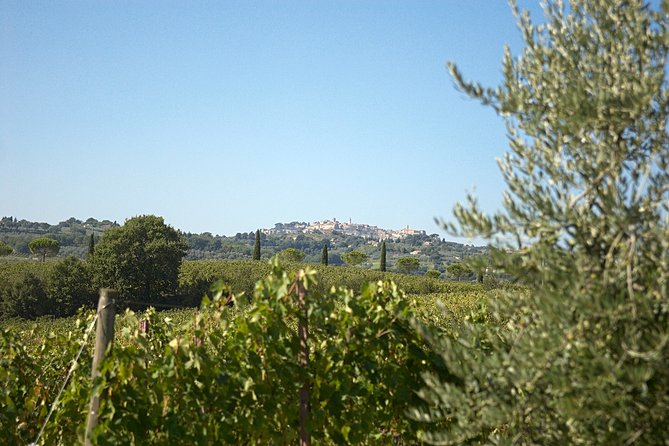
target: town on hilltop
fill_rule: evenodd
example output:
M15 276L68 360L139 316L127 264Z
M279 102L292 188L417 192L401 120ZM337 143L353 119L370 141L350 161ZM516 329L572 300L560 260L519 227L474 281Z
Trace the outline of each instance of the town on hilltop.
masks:
M304 222L279 223L275 224L274 228L260 230L267 235L280 234L321 233L325 234L337 231L343 235L356 236L368 239L385 240L401 240L410 235L424 235L427 233L423 230L413 229L408 226L402 229L396 230L383 229L376 226L365 224L352 223L351 219L347 222L341 222L334 218L330 220L317 221L312 223Z

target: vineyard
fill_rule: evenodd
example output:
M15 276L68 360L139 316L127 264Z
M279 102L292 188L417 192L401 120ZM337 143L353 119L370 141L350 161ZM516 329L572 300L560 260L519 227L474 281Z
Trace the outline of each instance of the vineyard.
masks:
M446 282L396 274L414 294L406 294L380 273L334 267L300 270L257 262L186 262L180 277L180 287L194 292L215 277L225 277L210 290L200 309L123 311L116 318L114 343L97 379L90 381L92 338L86 335L96 313L87 310L76 317L30 321L11 319L3 322L0 346L0 370L3 386L0 431L8 433L8 444L25 444L36 440L51 408L55 409L38 441L48 444L74 444L82 441L91 391L101 397L99 421L92 439L97 444L198 444L206 443L261 444L294 444L298 436L299 387L306 382L309 387L309 432L315 444L386 444L392 441L417 442L422 425L406 416L409 409L423 404L414 392L421 387L421 373L441 369L439 358L428 349L420 333L426 329L446 334L464 318L485 318L483 287L477 284ZM302 316L309 327L309 354L307 366L299 366L297 324ZM306 291L306 310L301 312L296 299L295 284L300 282ZM61 394L72 360L81 348L82 353ZM354 284L370 282L359 287L333 287L331 282ZM267 277L251 285L254 273L265 273ZM140 330L140 320L149 327L146 333Z
M0 426L3 444L297 445L380 444L498 445L577 444L668 445L669 403L669 82L669 2L582 0L546 0L540 21L510 2L526 47L516 56L506 47L499 86L489 87L468 81L455 63L447 64L457 89L494 110L505 122L510 150L498 161L506 186L501 210L489 215L474 195L454 208L456 222L440 221L452 234L490 240L485 256L466 257L480 284L439 281L439 270L420 277L364 269L365 252L342 252L342 260L361 268L328 266L328 246L322 246L322 266L277 261L315 260L322 245L311 245L310 257L288 245L269 263L261 262L260 232L249 233L240 254L255 260L183 262L189 247L179 232L154 215L137 216L106 230L96 245L93 235L85 262L73 257L50 262L60 243L41 236L26 245L40 263L17 259L0 262ZM392 265L397 271L418 272L413 250ZM387 269L383 244L377 269ZM468 277L449 266L451 277ZM0 252L9 255L13 248L0 245Z

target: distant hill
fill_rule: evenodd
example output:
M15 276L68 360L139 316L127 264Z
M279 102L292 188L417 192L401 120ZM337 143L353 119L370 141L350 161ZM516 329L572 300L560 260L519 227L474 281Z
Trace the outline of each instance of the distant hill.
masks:
M380 240L386 240L388 269L392 270L398 258L410 256L420 259L421 270L436 269L443 272L448 264L459 262L469 256L485 253L487 248L447 241L436 234L429 235L423 230L407 228L396 230L388 230L365 224L342 223L334 219L312 223L297 222L287 223L277 223L274 228L261 230L262 258L267 259L286 248L295 248L305 253L305 262L320 262L321 251L324 245L328 246L330 264L342 264L341 255L352 250L358 250L367 254L369 259L360 267L379 268ZM3 217L0 221L0 239L14 248L17 256L30 257L28 243L36 237L47 236L58 240L62 246L58 257L73 256L82 258L86 256L90 234L98 241L104 231L119 224L108 220L99 221L93 218L83 221L72 218L54 225L17 219L13 217ZM187 259L248 259L252 257L255 233L251 231L228 236L213 235L208 232L199 234L182 232L189 245Z
M119 224L108 220L99 221L93 218L82 221L75 218L71 218L56 225L40 222L32 222L24 219L18 220L14 217L3 217L0 221L0 239L14 248L16 255L27 256L31 255L27 244L33 239L39 237L48 237L58 240L61 245L59 257L69 256L84 257L87 253L90 234L94 234L97 241L104 231Z
M427 231L416 229L412 229L408 226L400 230L385 229L366 224L347 222L342 222L335 219L329 220L317 221L313 223L297 222L275 224L274 228L261 230L266 234L294 234L298 233L307 234L341 234L349 236L357 236L368 239L389 240L398 241L412 235L425 235Z

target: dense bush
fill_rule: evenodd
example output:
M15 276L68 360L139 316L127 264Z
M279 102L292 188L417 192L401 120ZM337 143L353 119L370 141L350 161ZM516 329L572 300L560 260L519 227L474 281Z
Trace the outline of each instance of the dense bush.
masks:
M53 306L48 302L45 287L46 281L51 272L54 262L39 263L38 262L0 262L0 317L4 318L11 317L33 318L53 313Z
M31 319L37 317L48 314L52 314L54 308L48 300L44 289L43 282L38 276L31 272L25 272L13 278L14 280L0 284L0 296L2 315L6 317L18 317Z
M67 316L75 314L80 307L94 308L97 301L97 292L92 283L91 273L88 264L74 257L69 257L61 261L55 262L46 280L46 294L51 306L53 310L52 314L59 316Z
M51 315L59 317L73 315L82 306L91 308L95 305L97 292L92 285L88 264L73 257L46 262L0 262L0 318L18 317L30 319L46 315Z

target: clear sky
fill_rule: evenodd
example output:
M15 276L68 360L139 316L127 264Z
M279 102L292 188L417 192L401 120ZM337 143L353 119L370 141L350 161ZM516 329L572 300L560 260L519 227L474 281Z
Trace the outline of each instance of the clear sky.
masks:
M503 45L508 42L516 55L522 46L509 6L501 0L188 1L0 1L0 214L55 224L70 217L118 220L142 214L159 214L171 225L185 231L228 235L273 226L275 222L312 221L334 217L388 228L415 227L447 236L434 222L435 217L452 218L452 206L474 188L485 210L498 209L504 185L495 160L507 150L503 121L488 109L457 92L444 64L455 60L468 78L493 86L500 82ZM535 1L520 2L536 11Z

